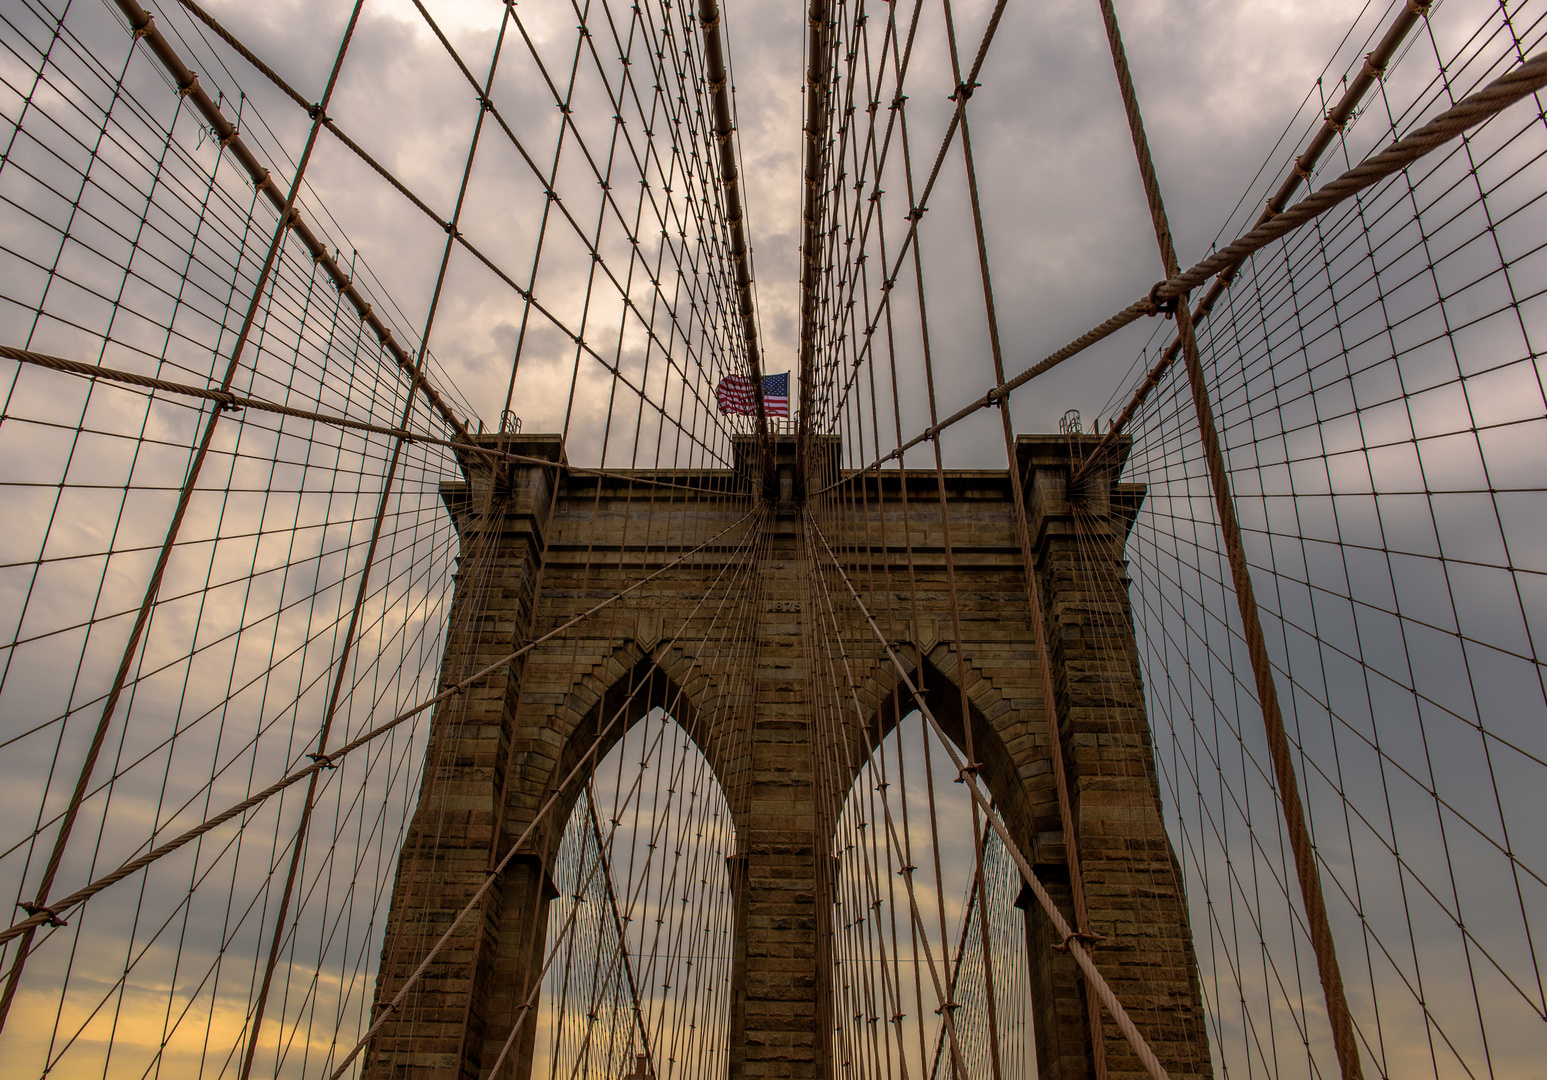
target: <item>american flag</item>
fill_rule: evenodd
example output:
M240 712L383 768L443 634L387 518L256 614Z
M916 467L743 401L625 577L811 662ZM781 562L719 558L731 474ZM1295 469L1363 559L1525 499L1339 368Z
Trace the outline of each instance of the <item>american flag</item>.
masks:
M721 413L754 416L757 412L752 380L743 375L730 375L723 378L714 391ZM762 380L763 397L767 415L771 417L789 417L789 377L787 373L765 376Z

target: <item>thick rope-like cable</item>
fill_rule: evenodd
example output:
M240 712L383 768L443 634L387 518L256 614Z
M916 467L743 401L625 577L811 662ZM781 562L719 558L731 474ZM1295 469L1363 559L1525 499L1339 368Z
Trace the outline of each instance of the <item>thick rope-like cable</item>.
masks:
M222 415L219 409L209 411L185 477L134 623L78 774L71 796L46 863L30 911L51 911L50 893L98 759L110 722L115 714L143 635L149 627L167 568ZM286 230L298 221L296 201L317 140L318 124L314 121L286 193L264 174L270 201L274 202L280 214L226 366L220 389L228 390L237 373L252 332L264 294L283 247ZM132 0L119 0L133 27L133 39L145 38L163 60L172 53L147 14ZM31 930L25 932L0 994L0 1029L8 1015L32 944ZM334 58L324 98L332 96L358 20L361 0L357 0ZM184 69L185 77L174 72L182 95L216 108L200 88L196 76ZM418 365L410 365L416 387L419 373Z
M466 441L450 440L393 426L371 423L315 411L296 408L212 387L201 387L0 344L0 357L61 372L215 402L225 411L255 410L403 440L438 446L468 448L477 445Z
M1258 225L1281 213L1300 186L1312 176L1323 154L1351 121L1365 94L1379 82L1411 30L1419 24L1432 0L1410 0L1400 12L1333 107L1326 112L1324 121L1258 216ZM1127 426L1180 354L1181 338L1174 338L1107 430L1101 442L1071 478L1071 486L1078 485L1111 450L1114 440ZM1219 300L1232 284L1240 263L1221 270L1193 310L1194 326L1208 319ZM1129 92L1123 96L1126 104Z
M1017 448L1008 405L1000 407L1001 426L1022 563L1049 736L1049 744L1077 931L1088 935L1090 930L1077 828L1070 795L1063 740L1046 628L1047 616L1038 575ZM964 109L961 118L963 154L995 380L1004 381L1004 362L970 130ZM1098 1003L1088 995L1086 1001L1094 1080L1106 1080L1108 1074L1105 1043ZM960 79L949 0L945 0L947 29L952 39L951 54L954 78ZM989 981L987 999L991 1021L997 1009L992 990L992 965L984 968ZM986 841L977 854L981 890L981 864ZM990 1032L997 1048L997 1023L991 1023ZM934 448L939 461L940 447L937 440Z
M731 101L720 26L720 12L716 0L701 0L698 17L703 30L706 65L706 80L713 95L713 135L718 147L719 187L726 203L726 222L730 229L735 284L756 413L757 433L766 467L771 467L768 420L763 388L758 326L752 287L750 252L736 161L736 150Z
M570 327L460 231L338 127L331 117L321 115L321 126L340 140L345 146L431 220L552 325L668 421L664 407L649 397L643 385L637 385L578 333ZM272 202L278 190L269 191L268 173L242 141L241 137L199 86L197 78L168 46L156 50L181 90L196 102L224 145L228 147ZM288 224L315 258L326 268L337 289L348 299L406 371L411 368L410 357L355 289L348 274L339 268L331 255L297 214ZM197 4L183 3L187 9L250 62L284 94L310 112L316 108L268 66L259 62L249 49ZM557 206L609 280L618 288L622 304L646 324L631 294L618 279L554 190L544 187L550 203ZM542 173L491 100L483 96L486 109L504 131L534 174L542 181ZM468 437L466 427L444 404L437 393L425 383L430 401L459 435ZM479 88L443 35L441 39L475 89ZM145 14L146 38L160 37L150 15ZM609 189L605 197L620 220L624 218ZM439 27L426 15L427 25L439 34ZM671 352L658 339L654 342L667 356ZM684 435L698 443L698 438L682 428ZM115 0L123 5L135 4L135 0ZM139 27L136 17L130 13L131 24ZM659 294L658 280L651 279Z
M989 18L968 76L952 96L956 103L929 174L918 195L914 206L910 208L909 225L890 272L883 282L883 297L877 311L890 311L890 293L900 274L903 263L917 239L919 224L944 164L945 158L955 137L968 100L979 83L977 79L1006 7L1008 0L998 0ZM876 323L867 324L865 345L853 363L857 366L868 353ZM911 164L907 162L905 153L905 166L911 169ZM903 98L899 85L898 97Z
M202 89L196 75L185 63L156 26L152 15L135 0L116 0L137 38L141 37L171 75L180 93L191 101L216 133L222 147L230 152L273 206L286 216L285 225L301 241L316 262L322 265L335 287L350 302L361 319L371 329L440 416L459 436L468 437L466 425L451 409L433 385L420 372L411 354L395 339L392 332L353 283L351 275L342 268L294 207L213 99Z
M1308 827L1246 557L1227 465L1224 458L1186 295L1182 293L1175 317L1208 471L1215 498L1281 802L1340 1068L1344 1080L1363 1080L1360 1056L1329 919L1312 839ZM1178 262L1166 212L1112 0L1098 0L1160 254L1168 279L1177 277Z
M581 476L617 476L617 471L574 465L568 462L513 452L487 442L445 438L403 428L357 420L334 414L301 409L212 387L200 387L0 344L0 357L86 378L98 379L215 402L228 411L252 410L400 439L406 442L465 451L488 460L542 466ZM657 479L636 473L629 477L630 483L702 493L704 488Z
M1547 84L1547 56L1546 52L1533 57L1462 100L1423 127L1368 158L1284 212L1264 222L1190 268L1156 285L1150 294L1134 302L1017 375L989 389L985 394L872 462L830 483L820 494L902 457L907 450L936 438L942 432L983 409L996 406L1022 386L1143 317L1157 314L1163 305L1182 296L1256 252L1409 165Z

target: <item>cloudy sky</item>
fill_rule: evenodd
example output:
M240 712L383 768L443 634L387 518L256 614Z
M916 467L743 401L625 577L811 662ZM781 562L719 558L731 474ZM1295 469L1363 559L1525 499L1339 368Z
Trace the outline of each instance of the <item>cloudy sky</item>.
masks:
M1017 372L1144 293L1161 273L1095 0L1051 0L1009 4L971 104L972 133L988 228L988 246L1008 369ZM593 234L605 269L625 277L631 266L628 242L603 205L594 167L613 150L623 155L615 172L616 200L630 212L638 205L639 168L615 142L613 119L593 67L580 64L574 124L553 184L577 226L569 230L552 211L534 294L566 327L584 326L586 343L597 355L577 355L573 340L535 316L523 334L524 303L513 289L460 248L453 251L430 333L433 378L475 424L498 425L519 344L523 360L510 404L528 432L569 430L571 460L593 463L606 451L608 463L670 464L681 459L683 440L643 446L639 457L619 459L661 424L649 419L610 419L616 387L600 360L614 359L625 373L643 383L652 402L707 443L703 454L722 452L725 444L712 434L705 400L684 403L659 359L647 368L639 333L623 324L616 290L603 281L588 297L585 282L598 272L576 232ZM1285 163L1320 110L1319 76L1330 69L1333 83L1368 46L1367 38L1390 18L1388 5L1374 3L1128 0L1117 5L1182 263L1196 262L1217 238L1228 239L1253 217L1264 190L1275 186ZM797 349L805 10L799 3L757 4L728 0L724 16L732 62L741 153L767 372L795 369ZM443 218L452 214L479 111L476 95L411 0L366 0L329 112L337 125ZM523 0L515 7L525 38L508 29L490 96L520 148L486 119L459 223L463 236L503 272L524 284L532 270L537 235L550 207L523 149L541 172L549 168L560 127L549 80L563 84L575 56L577 12L567 1ZM331 136L322 136L311 164L303 204L363 283L403 341L416 342L427 325L447 235ZM979 284L959 158L952 152L921 232L942 413L978 396L991 381ZM188 15L170 6L157 19L230 114L242 116L243 132L277 172L285 171L304 142L308 117L224 46L205 37ZM309 101L320 95L350 10L343 2L245 4L221 1L209 9ZM1012 403L1018 431L1053 430L1065 409L1078 408L1086 418L1110 414L1109 400L1120 394L1134 357L1163 323L1142 322L1021 391ZM936 9L927 11L907 85L914 169L928 168L949 115L952 80ZM1176 658L1174 694L1193 689L1186 681L1218 677L1223 688L1239 690L1244 662L1230 671L1229 596L1200 570L1203 580L1177 589L1190 594L1175 601L1179 610L1194 602L1192 630L1213 620L1206 658ZM504 7L495 0L425 1L425 6L476 80L488 72ZM11 495L13 565L30 571L30 559L56 560L76 521L91 521L92 513L78 510L43 539L52 512L44 500L22 509L21 494ZM11 398L2 438L17 438L17 415L66 433L84 422L69 415L76 404L52 384L28 381ZM419 514L437 549L422 561L449 570L451 544L432 484L452 465L432 455L417 464L413 482L423 489ZM996 421L965 423L945 441L947 465L1003 466ZM1207 534L1197 547L1149 557L1152 579L1172 570L1170 559L1200 563L1216 557L1207 501L1200 501L1171 521L1160 521L1155 545L1167 543L1166 529L1188 529L1195 514ZM75 451L51 448L35 433L27 455L0 456L14 470L24 456L43 465L15 490L52 499ZM86 574L77 582L56 582L47 604L28 605L26 589L6 596L7 608L36 621L45 606L61 611L102 598L104 589ZM129 532L114 535L113 545L143 549L157 541L169 504L156 494L122 514ZM123 57L127 41L121 25L97 7L72 9L77 31L105 58ZM89 358L90 335L69 330L63 300L51 296L56 323L43 326L31 347ZM315 594L336 603L347 573L342 554L325 574L321 571L323 540L311 551L288 550L275 564L286 571L316 557ZM1447 43L1461 39L1496 7L1488 3L1449 0L1435 33ZM329 511L353 555L360 556L374 493L365 490L359 511L344 499ZM49 757L45 746L35 759L12 750L7 765L18 778L7 797L27 813L41 805L24 785ZM1176 724L1184 728L1220 708L1228 725L1253 711L1248 694L1223 707L1213 700L1176 703ZM928 422L921 382L905 371L899 391L904 437ZM981 0L953 5L964 53L973 52L991 6ZM174 99L148 63L130 68L130 92L161 109ZM891 174L883 213L893 248L902 234L906 199ZM116 563L124 609L132 609L143 586L145 557L125 571L122 557ZM184 412L153 432L178 452L192 440L195 417ZM209 631L218 621L216 604L209 615L189 614L166 654L175 658L198 637L200 617ZM723 343L732 329L712 320L691 325L687 351ZM1432 963L1454 1002L1472 1003L1456 964ZM603 32L597 4L587 14L603 67L611 71L616 50ZM1529 686L1499 711L1532 718L1539 714L1539 700ZM59 685L67 685L76 652L47 645L53 655L36 669L60 668ZM184 462L173 453L144 487L175 486ZM192 158L208 163L217 157L212 142L179 129ZM1406 614L1439 612L1435 620L1455 617L1455 595L1431 608L1405 596ZM1456 768L1452 781L1474 794L1482 789L1483 767ZM210 1019L210 1028L235 1042L242 1020L239 1011ZM432 604L407 621L419 620L422 648L442 615ZM1428 871L1436 878L1457 867L1430 842ZM1206 858L1243 857L1255 867L1259 852L1230 850L1222 843L1206 852ZM1420 55L1404 67L1419 84L1427 80L1433 60ZM20 214L5 218L8 244L25 248ZM418 656L401 666L428 682L434 657ZM1341 792L1323 784L1324 807L1348 817ZM31 673L22 662L6 687L12 704ZM8 301L21 294L19 271L9 264L3 276ZM1354 574L1339 585L1332 575L1337 600L1356 593L1365 583ZM202 563L187 569L187 596L200 597ZM389 420L382 402L349 402L378 419ZM1415 516L1419 531L1439 520L1432 502ZM320 642L335 624L320 619L303 633ZM1421 1016L1408 1027L1392 1022L1393 1042L1424 1027ZM248 459L279 458L274 447L248 445ZM1424 791L1414 796L1414 813L1433 810L1435 800ZM21 85L17 59L0 58L12 85ZM639 232L642 249L655 251L647 213ZM254 772L277 776L284 766L281 753ZM1378 915L1396 920L1403 902L1389 898ZM1531 472L1517 484L1524 491L1541 490L1540 475ZM1261 781L1252 777L1242 751L1240 791ZM627 286L636 302L650 294L637 276ZM1504 1038L1525 1046L1527 1025L1516 1025ZM1154 610L1164 610L1166 582L1153 586ZM1291 952L1287 929L1262 932ZM1489 568L1507 576L1504 555L1488 554ZM1339 929L1354 940L1360 927L1350 914ZM100 633L90 647L110 655L123 638L102 645ZM391 850L379 854L382 880L390 878ZM1446 668L1446 681L1461 685L1460 661ZM1170 616L1154 615L1154 636L1164 636ZM399 776L394 796L399 811L409 783ZM19 183L14 167L3 178L10 198ZM1314 651L1300 664L1302 672L1327 658ZM415 586L444 597L444 580ZM299 593L308 586L299 573L284 587ZM1451 930L1440 915L1431 928L1436 937ZM408 543L400 554L410 562L423 554ZM163 1002L154 987L146 993L151 1011ZM1406 723L1402 709L1392 705L1384 715ZM1235 749L1255 745L1255 735L1242 734ZM214 683L201 689L217 700L224 691ZM890 9L878 2L871 16L878 21ZM143 818L166 826L155 807ZM86 664L92 677L112 663ZM910 300L897 299L897 311L908 316ZM1291 528L1310 532L1310 514ZM1377 141L1381 133L1363 131L1364 145ZM112 980L104 975L102 993L112 998ZM94 391L93 408L100 408L106 391ZM90 867L71 866L74 877L85 877ZM614 17L626 17L627 5L614 4ZM1448 585L1424 585L1432 598ZM126 432L140 419L127 410ZM1265 997L1282 1002L1278 991L1262 990ZM1413 726L1397 726L1400 736L1411 736ZM883 424L881 449L892 435ZM105 591L115 605L121 597L110 588ZM1400 936L1397 921L1382 926ZM1150 673L1151 685L1168 665ZM144 690L145 708L157 700ZM402 691L411 698L423 683ZM251 831L270 829L266 818ZM1310 501L1295 497L1296 511ZM925 447L917 463L931 460ZM415 525L396 526L406 536ZM243 896L259 895L256 883ZM602 430L612 431L604 448Z
M1096 4L1068 1L1008 6L971 112L1007 357L1012 371L1051 350L1141 293L1161 275ZM1366 32L1383 13L1340 3L1151 2L1120 5L1131 61L1184 264L1203 256L1358 15ZM805 10L800 4L732 3L726 12L767 371L796 367ZM439 213L449 216L477 108L471 92L411 3L395 0L367 2L329 114ZM316 193L416 328L423 325L444 235L326 137L308 176ZM431 347L456 389L488 424L496 423L520 313L520 299L487 275L459 267L454 267ZM348 9L343 5L210 5L218 17L309 99L319 96ZM502 140L489 139L481 151L489 168L475 172L462 227L472 241L507 267L526 267L531 255L527 224L539 205ZM1066 407L1097 409L1136 350L1129 337L1102 364L1098 357L1058 375L1016 408L1019 426L1049 429ZM943 131L951 82L938 27L925 23L909 83L915 156L925 168ZM543 161L552 156L551 96L544 102L530 59L511 48L492 96ZM501 6L469 0L426 5L471 68L482 77L493 49ZM573 47L575 18L568 5L530 4L517 8L547 62L559 69ZM529 430L555 428L566 380L557 376L523 385L515 403ZM268 123L293 147L304 117L231 59ZM947 213L960 200L961 180L949 170L941 183L939 259L957 256L950 239L970 236L967 218ZM963 42L976 42L990 5L971 1L954 7ZM959 294L933 300L942 308L982 304L969 274ZM982 391L975 362L960 390ZM540 299L563 287L552 277L537 290Z

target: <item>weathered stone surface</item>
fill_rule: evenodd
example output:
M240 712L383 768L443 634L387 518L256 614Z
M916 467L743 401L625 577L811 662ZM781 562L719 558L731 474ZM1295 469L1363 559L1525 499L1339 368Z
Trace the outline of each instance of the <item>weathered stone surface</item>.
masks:
M465 551L441 680L447 686L614 595L745 517L762 497L767 515L750 591L725 586L749 568L742 524L724 539L444 705L434 717L419 806L404 844L383 951L376 1001L387 1003L600 734L599 755L650 707L664 706L695 739L729 798L739 845L729 864L734 906L731 1077L832 1077L828 1045L829 826L875 741L914 707L885 655L853 617L852 604L813 576L796 486L758 493L731 469L582 475L533 464L502 465L497 476L469 459L467 482L443 488ZM961 470L936 473L869 473L812 506L816 521L943 726L974 758L1012 832L1070 922L1074 922L1064 829L1057 810L1045 697L1056 702L1098 965L1173 1077L1209 1077L1209 1056L1181 877L1163 823L1120 551L1143 491L1098 477L1072 498L1066 486L1080 437L1021 437L1018 448L1054 676L1051 689L1041 683L1009 473ZM575 792L570 784L506 871L386 1022L364 1057L372 1079L479 1080L493 1064L540 968L554 853ZM1044 1080L1082 1080L1095 1072L1085 986L1043 912L1025 903L1039 1070ZM853 625L843 656L813 655L812 621L840 611ZM1140 1077L1144 1072L1108 1018L1100 1037L1110 1078ZM485 436L487 443L557 463L564 451L554 436ZM853 682L847 716L815 715L816 686ZM525 1080L535 1041L528 1023L506 1075ZM794 447L781 443L775 467L789 469ZM837 444L818 446L830 476Z

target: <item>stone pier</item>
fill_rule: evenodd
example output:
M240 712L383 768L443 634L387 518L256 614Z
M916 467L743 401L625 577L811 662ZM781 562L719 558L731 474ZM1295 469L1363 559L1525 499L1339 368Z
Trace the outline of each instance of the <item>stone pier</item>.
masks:
M735 906L729 1076L836 1080L826 988L828 823L844 792L818 790L809 630L812 554L805 549L800 461L787 436L765 458L738 444L739 469L568 472L557 436L484 435L482 443L523 457L493 468L475 455L464 458L465 479L441 491L461 536L463 556L442 678L447 685L640 580L726 529L725 538L444 705L433 719L420 803L402 851L377 989L377 1008L388 1002L554 791L561 799L365 1051L365 1075L373 1080L482 1080L531 997L545 934L554 853L577 788L560 783L602 733L601 751L653 707L666 708L703 752L731 804L738 846L728 868ZM1054 675L1051 689L1040 678L1009 473L958 469L945 473L946 523L935 472L879 472L852 479L843 502L821 508L827 540L868 567L855 583L947 731L963 747L969 730L982 776L1014 837L1072 923L1070 873L1053 780L1046 694L1056 702L1098 966L1174 1078L1212 1076L1182 879L1165 832L1120 550L1144 496L1141 486L1114 483L1115 467L1071 495L1068 480L1094 436L1021 436L1017 446ZM1039 1072L1043 1080L1083 1080L1096 1074L1084 985L1042 912L1025 904ZM870 665L855 688L875 739L913 706L890 665ZM1108 1018L1100 1034L1109 1078L1141 1077L1144 1071ZM527 1080L537 1026L528 1019L504 1076ZM725 576L748 571L756 582L721 611ZM946 524L961 628L959 646L948 598ZM757 544L737 550L757 521ZM750 483L762 463L770 483Z

